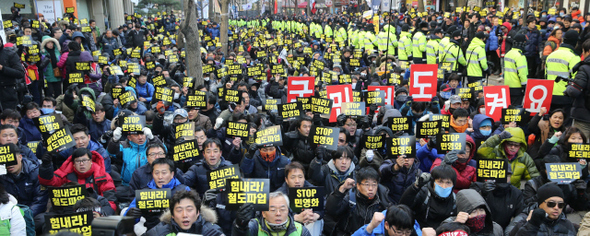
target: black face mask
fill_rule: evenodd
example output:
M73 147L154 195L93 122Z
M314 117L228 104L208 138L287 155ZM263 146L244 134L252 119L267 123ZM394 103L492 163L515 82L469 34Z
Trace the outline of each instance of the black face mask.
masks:
M158 60L159 64L164 65L165 65L166 61L166 59L160 59Z

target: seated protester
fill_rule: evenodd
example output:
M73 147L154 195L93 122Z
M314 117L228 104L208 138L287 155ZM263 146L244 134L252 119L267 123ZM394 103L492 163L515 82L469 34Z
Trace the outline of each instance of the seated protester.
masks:
M245 146L244 141L247 141L249 139L244 139L244 140L240 137L234 137L227 135L227 127L225 126L216 130L212 129L207 132L207 136L212 138L216 138L220 140L222 145L221 150L225 155L226 160L232 163L237 164L241 162L244 155L247 151L248 146ZM235 120L232 122L248 123L248 117L243 114L234 114L233 119Z
M560 188L555 184L545 184L539 188L537 195L537 208L528 212L524 212L515 218L511 224L505 231L506 235L521 235L525 236L532 235L576 235L577 230L573 224L567 219L563 210L567 204L564 201L564 196Z
M220 227L214 223L217 222L215 212L206 206L201 206L201 200L197 193L193 191L180 190L175 193L170 200L170 204L169 210L165 211L160 218L161 222L150 230L145 233L146 236L176 235L180 233L195 234L199 234L209 236L222 236L224 235Z
M459 95L452 95L447 102L446 101L442 110L441 109L441 114L446 115L452 115L456 109L462 108L461 107L462 102Z
M232 163L228 161L223 158L221 148L222 148L221 143L218 139L214 138L208 140L204 142L203 147L203 160L191 166L187 172L183 176L186 185L196 190L200 194L198 195L203 195L209 188L208 176L208 172L215 170L224 168L232 165Z
M19 138L17 130L19 129L14 126L9 124L4 124L0 126L0 145L6 145L11 143L17 145L20 150L21 155L30 161L37 164L41 163L40 161L30 148L25 145L19 143ZM39 144L44 141L39 141ZM39 146L43 145L37 145L39 150Z
M108 92L105 88L105 92L101 99L99 98L104 111L105 111L105 120L112 120L116 115L115 110L115 105L116 107L119 103L119 102L118 98L114 98L113 99L112 94L109 89ZM115 83L114 85L113 83L113 88L123 88L123 85L119 83ZM99 103L96 103L95 108L97 108Z
M402 196L399 203L406 205L412 209L417 221L421 227L429 227L436 228L448 217L455 215L456 211L456 199L452 189L456 181L456 173L449 165L442 165L433 169L431 173L422 173L413 186L407 189Z
M320 155L323 157L322 162L323 164L327 164L328 162L332 160L332 152L331 150L327 150L324 148L317 149L313 151L316 157ZM350 148L347 141L346 129L342 127L340 127L339 131L337 148L338 147L343 147L347 146ZM357 157L355 155L352 159L352 163L357 163L359 162Z
M432 166L432 168L441 165L448 165L452 167L456 171L457 175L457 179L453 187L453 192L456 193L462 189L467 189L472 183L476 181L477 173L476 174L477 169L469 164L473 157L475 153L473 148L474 144L470 136L466 135L466 142L465 151L451 151L447 153L443 159L437 159Z
M60 158L54 159L54 166L59 167L73 152L73 151L79 148L85 148L91 151L95 151L99 153L103 158L106 172L110 174L111 172L111 160L109 154L103 147L103 146L92 140L87 127L81 124L74 124L70 129L76 145L73 147L60 152L58 154Z
M446 223L438 227L433 235L450 236L450 235L455 236L469 236L471 231L470 231L469 227L464 224L463 224L456 222L452 222L450 223Z
M411 118L412 122L409 132L410 132L410 135L413 135L415 131L414 130L416 126L416 121L417 121L424 116L430 114L440 114L440 109L438 103L438 97L433 97L433 101L430 104L426 102L413 102L412 96L408 96L406 102L400 109L402 116Z
M82 105L82 96L85 95L90 97L94 101L96 101L96 91L90 87L85 87L78 90L77 84L71 84L67 89L65 93L64 100L64 104L74 112L74 118L73 123L81 123L85 124L92 119L92 111Z
M4 187L5 191L15 197L19 203L29 206L34 217L35 216L46 211L48 196L47 191L41 190L41 186L39 182L39 163L31 161L23 157L23 156L18 146L12 143L8 143L7 145L12 150L14 150L17 162L15 165L7 166L6 169L7 174L4 175L0 175L0 184Z
M141 133L127 135L127 140L119 141L122 136L122 127L117 127L113 132L113 137L108 144L107 150L110 154L115 155L122 161L121 173L122 183L125 187L128 185L133 172L138 168L146 164L147 163L146 150L148 144L153 143L162 143L159 139L152 134L151 129L144 127Z
M357 149L357 145L359 144L361 136L362 136L362 131L361 129L357 129L358 125L356 121L353 117L344 115L345 114L340 114L337 119L338 121L338 125L346 130L347 132L345 133L347 138L345 139L347 140L348 144L353 150L353 151Z
M402 195L415 181L421 174L422 172L419 167L420 165L419 161L414 157L409 157L405 155L400 155L395 158L385 160L380 166L379 171L381 174L381 184L388 188L390 190L388 195L389 201L395 204L398 204Z
M126 87L124 92L126 92L131 91L135 98L135 100L134 101L124 105L123 107L118 101L117 103L114 107L114 116L116 117L121 110L126 109L131 111L139 115L144 115L147 110L146 106L142 102L138 102L137 97L137 95L135 91L132 87L128 86Z
M236 102L230 102L227 109L223 110L216 119L215 122L214 129L217 130L223 126L227 126L227 122L230 121L234 122L237 121L237 116L238 118L240 114L245 114L245 100L241 95L242 91L238 91L238 101Z
M359 151L360 159L361 160L357 161L356 154L352 161L358 163L358 168L362 168L367 166L371 166L377 170L378 170L383 162L387 157L387 148L384 147L375 149L368 149L361 146L356 150ZM363 135L372 135L379 136L383 135L387 138L396 137L402 134L395 135L387 125L380 125L382 126L377 126L372 130L365 131ZM397 112L397 110L391 109L386 112L388 113L393 112Z
M469 127L469 123L468 122L469 118L469 114L466 110L462 108L459 108L455 110L450 118L450 122L449 123L450 127L449 129L449 133L453 134L454 133L465 133Z
M87 132L93 140L98 141L104 133L110 130L111 126L111 120L105 119L105 111L103 105L98 102L95 106L95 112L91 113L92 119L87 119L84 113L76 113L76 116L73 122L77 123L82 124L87 127L88 131Z
M293 121L293 126L296 127L296 130L288 132L283 135L283 150L293 155L292 161L297 161L301 163L307 169L309 168L309 164L314 157L314 152L312 149L308 140L312 124L312 119L307 116L302 116ZM282 125L288 125L287 123ZM281 120L283 118L278 118Z
M517 127L508 127L498 135L495 135L486 140L477 151L478 158L483 159L507 159L511 165L514 173L511 178L511 184L519 188L521 179L525 179L527 180L536 177L540 175L533 160L526 152L527 143L526 142L524 133L522 129Z
M469 113L467 114L471 114L476 111L475 110L474 102L477 100L474 98L466 98L465 97L461 98L462 101L461 108L466 110ZM471 93L473 97L476 94Z
M109 202L113 210L117 209L115 203L117 200L115 196L115 187L112 178L105 170L104 161L98 152L89 150L85 148L77 148L72 154L62 165L58 170L53 171L51 160L53 154L49 152L45 153L42 159L43 163L40 168L39 173L39 182L43 185L48 186L59 187L68 182L76 182L83 185L87 188L92 188L97 194L106 198Z
M587 143L587 138L582 131L574 126L571 126L565 130L565 134L563 136L561 131L554 133L553 136L542 144L537 157L542 158L546 155L555 155L560 157L560 162L577 162L581 165L582 171L582 175L580 179L585 179L589 176L588 164L586 159L581 159L571 158L569 154L570 150L570 144L583 144ZM534 161L538 164L538 159ZM540 167L537 165L538 169Z
M395 94L394 109L400 110L403 104L405 103L409 93L407 88L402 86L397 88L396 87Z
M298 162L292 162L285 167L285 182L277 191L289 196L289 188L299 188L316 187L305 180L305 170L302 164ZM297 214L290 209L290 214L293 216L294 220L304 225L311 232L315 235L320 235L322 231L322 228L315 225L316 221L323 220L324 211L315 211L315 212L311 209L306 209ZM315 227L319 231L314 232ZM323 222L318 223L323 226Z
M246 115L252 114L256 114L258 111L256 107L251 105L250 102L250 96L247 90L245 88L241 94L245 101L245 111ZM240 90L239 88L241 84L238 85L238 90ZM245 83L244 86L246 86Z
M174 177L176 168L173 161L171 159L163 158L158 158L152 162L152 180L147 185L147 189L160 189L167 188L171 189L171 194L174 195L177 191L182 190L190 191L190 188L182 183ZM126 216L130 216L136 219L136 224L139 220L142 215L146 220L144 224L148 231L160 223L160 218L161 212L157 212L143 213L137 206L136 197L131 203L123 215Z
M73 211L75 212L79 212L92 211L93 213L93 219L95 219L101 217L109 216L114 214L114 212L109 206L109 209L104 209L104 208L98 200L92 197L85 197L85 198L77 201L73 207ZM99 198L105 199L103 198L99 196Z
M140 73L137 77L136 92L137 90L138 100L144 103L144 105L148 106L148 105L152 100L153 95L155 91L154 87L151 83L147 82L147 70L143 69L142 69Z
M419 166L422 172L429 172L432 168L433 163L440 159L444 158L444 154L438 154L436 147L436 136L432 136L425 140L425 144L418 148L418 141L415 148L417 148L416 155L417 159L419 160L420 166Z
M523 201L523 195L521 190L510 184L510 175L512 174L512 170L509 164L507 174L507 183L496 183L492 181L480 182L473 182L470 188L475 190L482 195L490 209L493 221L499 224L503 228L507 227L513 217L515 217L523 211L526 206Z
M173 118L173 123L169 125L164 125L164 113L163 102L158 102L158 111L157 109L158 115L154 118L153 125L153 130L157 132L155 134L160 136L168 149L172 149L176 141L176 126L188 122L188 113L183 109L178 109L174 111L172 116Z
M353 153L349 146L339 146L336 151L335 151L330 155L331 159L327 164L322 164L322 160L325 159L324 155L326 155L323 147L316 148L316 158L311 163L309 172L314 174L310 174L312 182L313 182L318 186L324 186L325 194L328 195L332 192L337 190L341 184L342 184L348 179L355 180L355 165L352 161Z
M201 110L197 107L185 107L188 113L188 120L194 122L195 122L195 127L201 127L205 130L209 130L213 128L213 126L209 117L199 112Z
M207 106L204 110L204 108L199 109L199 113L209 117L210 121L210 122L214 122L217 123L217 119L221 112L219 110L216 106L218 98L217 98L216 94L210 93L212 92L207 92Z
M268 178L270 181L270 192L274 191L284 184L285 178L284 167L291 162L290 159L283 155L282 154L279 148L272 145L259 146L257 143L251 144L247 153L245 154L240 166L240 169L245 178Z
M278 191L274 192L271 192L269 196L269 211L262 211L260 215L255 218L254 213L255 213L253 205L248 203L241 206L237 212L237 217L233 225L232 234L236 236L239 235L249 236L262 235L278 235L301 236L311 236L310 232L301 224L295 221L293 217L289 213L289 200L288 196Z
M15 204L11 201L9 192L7 192L2 184L0 184L0 218L5 225L3 230L5 235L27 235L27 225L20 208Z
M565 114L564 110L560 109L554 109L547 114L547 109L543 107L539 113L532 118L528 124L528 129L530 133L535 135L535 139L532 145L528 148L527 152L535 159L542 159L544 155L540 156L541 154L545 154L548 152L541 152L541 146L557 132L564 132L566 128L564 124L565 118ZM548 118L545 117L546 113L548 116ZM556 142L553 142L554 145Z
M64 121L64 123L67 123L68 122L66 116L64 116L61 112L57 111L56 110L57 101L52 97L44 97L41 106L41 110L42 114L49 114L54 112L59 116L61 117L62 121Z
M472 189L463 189L456 194L457 206L458 215L450 217L441 223L442 225L453 222L464 224L469 227L471 232L470 235L488 235L503 236L503 228L493 220L490 209L483 197L476 191Z
M586 182L582 179L578 179L568 184L560 184L558 185L564 196L564 202L572 208L580 211L587 210L588 206L588 196L586 192L587 186ZM547 171L545 167L545 163L557 163L561 162L559 157L554 155L548 155L543 158L539 165L540 169L540 176L533 178L525 183L523 193L524 200L523 201L526 206L534 205L540 187L547 183L551 183L548 177Z
M352 236L365 236L388 235L422 235L422 232L418 223L414 220L412 212L406 205L392 205L382 212L375 212L370 223L363 226L356 231Z
M147 188L149 182L153 181L152 170L152 163L157 159L162 158L166 158L166 150L164 146L160 143L151 143L147 145L146 150L147 164L140 167L133 172L129 185L132 190L136 190L143 189ZM182 183L184 183L183 173L180 169L176 168L174 172L174 177L178 179Z
M474 153L486 140L492 136L493 127L493 123L494 123L493 119L483 114L478 114L473 117L473 119L470 131L470 128L466 133L473 138L475 144Z
M23 112L25 116L20 120L19 127L23 130L25 135L23 138L27 138L23 141L26 143L34 141L38 141L42 140L41 133L32 119L37 118L42 115L40 108L37 103L33 102L28 102L24 107Z
M21 118L22 118L20 113L12 109L4 109L0 115L0 124L3 125L12 125L17 128L16 129L17 136L18 140L18 143L21 144L25 145L27 144L25 134L23 129L19 126Z
M325 207L326 211L326 226L323 231L328 234L343 235L352 234L358 229L371 221L373 213L386 210L390 203L388 197L388 189L384 186L379 184L379 173L373 167L365 167L357 171L357 178L358 182L352 179L348 179L328 196Z

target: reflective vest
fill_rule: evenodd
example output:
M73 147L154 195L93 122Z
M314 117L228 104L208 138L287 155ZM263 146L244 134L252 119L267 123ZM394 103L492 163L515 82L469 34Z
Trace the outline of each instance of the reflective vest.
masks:
M286 232L281 235L286 236L301 236L303 231L303 227L305 227L298 222L292 221L288 223L290 224L295 223L295 228L296 230L287 235L285 234ZM258 225L258 236L272 236L273 234L269 232L262 230L261 221L260 223L258 219L256 219L256 221Z
M354 45L356 49L360 49L364 48L364 44L363 40L362 40L365 34L365 32L363 31L357 30L356 36L353 41L353 45Z
M558 77L571 78L575 78L575 73L572 72L573 67L581 61L580 57L574 54L574 53L570 48L566 47L560 47L553 52L547 57L546 62L546 74L548 80L554 80ZM565 91L566 87L566 83L562 82L554 83L553 95L560 96L564 96L563 92Z
M528 69L526 57L523 55L521 50L517 48L513 48L505 55L504 60L504 73L503 71L504 78L504 85L508 85L511 88L520 88L527 83L528 73Z
M442 55L444 54L444 50L446 47L450 42L450 37L446 36L442 38L439 43L439 51L437 55L441 56ZM440 58L439 59L440 61Z
M365 50L369 55L373 49L374 51L375 41L376 43L376 38L374 34L372 32L368 31L369 32L365 32L364 37L361 39L364 39L364 46Z
M345 42L347 38L347 34L345 29L342 27L338 27L340 28L336 30L335 35L335 41L339 43L341 42Z
M439 51L439 43L441 39L437 37L435 38L437 39L430 39L427 44L426 47L426 52L427 64L437 64L438 62L438 58L437 58Z
M485 42L475 36L470 44L466 52L467 64L468 62L467 69L467 76L476 77L483 77L483 71L488 69L487 61L485 49Z
M330 25L326 25L324 28L324 33L327 39L328 38L332 38L333 34L333 31L331 26Z
M457 44L450 42L447 46L444 51L443 55L439 55L440 57L439 59L441 63L444 62L448 62L453 63L452 69L454 72L458 72L458 64L456 63L460 63L461 65L465 65L466 63L465 58L463 52Z
M426 50L426 36L420 31L419 31L414 34L412 41L413 50L412 54L414 58L423 58L424 54Z
M407 61L410 56L411 58L412 54L412 40L410 39L411 35L409 32L405 32L403 30L400 35L400 40L398 46L398 52L399 54L398 59L400 60Z

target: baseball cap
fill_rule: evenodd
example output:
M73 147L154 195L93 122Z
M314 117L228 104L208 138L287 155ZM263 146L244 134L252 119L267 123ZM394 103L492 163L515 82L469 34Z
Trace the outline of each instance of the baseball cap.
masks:
M459 95L452 95L449 100L450 100L450 104L459 103L461 103L461 99Z

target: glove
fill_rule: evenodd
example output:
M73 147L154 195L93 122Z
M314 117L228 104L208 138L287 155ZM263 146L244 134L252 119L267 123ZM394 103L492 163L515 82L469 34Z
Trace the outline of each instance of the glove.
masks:
M140 218L142 215L141 210L137 208L133 207L132 207L128 209L126 216L129 216L135 218Z
M121 127L117 127L113 132L113 140L114 142L118 142L121 139L122 135L122 129Z
M46 164L48 165L52 163L53 157L52 153L47 151L46 151L42 157L42 164Z
M238 210L236 216L236 224L241 228L245 228L247 227L249 222L254 216L255 211L254 210L254 205L250 203L249 203L242 205Z
M528 222L529 223L535 226L540 226L541 222L542 223L546 216L546 211L540 208L538 208L534 210L530 219Z
M217 198L217 195L220 191L216 189L209 189L204 193L203 202L205 206L209 205L209 203Z
M147 138L149 140L153 139L154 137L150 128L146 127L145 126L142 130L144 134Z
M338 125L343 126L344 126L345 123L348 117L344 114L342 113L338 115L337 118Z
M277 125L281 125L283 122L283 118L280 114L276 116L275 120L275 124Z
M313 118L312 120L314 125L318 126L322 126L321 123L322 123L322 119L320 115L320 113L315 113L313 114Z
M249 147L248 153L245 156L245 157L250 159L253 158L253 157L255 153L258 149L258 144L254 143L252 143Z
M101 137L100 143L101 142L103 144L107 144L109 140L111 140L113 137L113 131L109 130L110 131L106 131Z
M413 100L412 96L408 96L405 103L406 107L411 107Z
M486 192L490 192L494 191L496 187L496 183L493 181L486 181L484 184L484 188Z
M444 164L451 165L457 161L458 159L457 153L458 155L459 153L459 151L454 150L449 152L445 155L443 162L444 160Z
M499 137L502 139L508 139L512 137L512 134L509 132L505 130L499 134Z
M371 104L369 108L370 108L369 113L371 115L375 114L375 113L378 108L379 107L375 104Z
M420 188L426 184L430 181L431 177L430 173L423 172L417 179L416 178L415 185L419 188Z
M156 111L161 115L163 115L165 112L165 106L163 102L164 101L159 101L156 106Z
M372 162L373 158L374 158L374 154L373 150L367 150L366 155L366 159L368 162Z
M436 136L431 136L429 139L429 140L427 144L428 148L431 149L436 147Z
M587 189L587 185L585 181L581 179L579 179L572 182L572 183L575 187L578 190L582 190L582 194Z
M214 129L217 130L220 128L223 123L224 119L223 121L223 118L218 117L215 122Z
M321 146L318 146L315 151L316 156L318 160L320 160L321 163L325 158L325 147Z
M370 128L371 124L371 119L370 121L369 116L366 116L362 118L360 122L361 124L361 129L365 130L369 128Z

